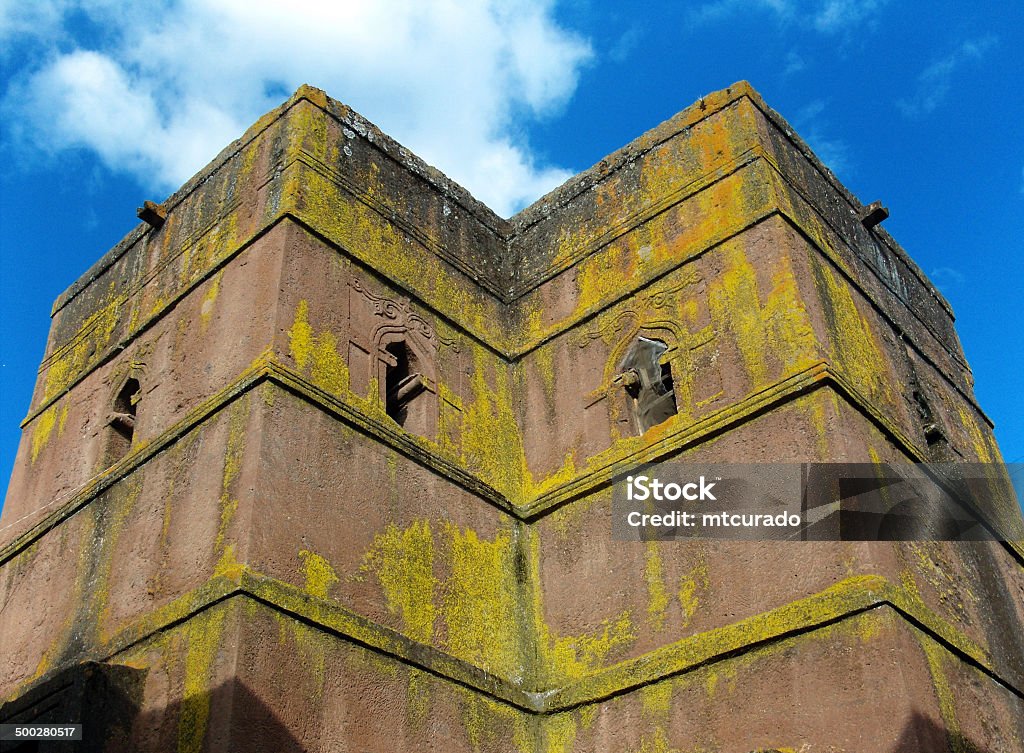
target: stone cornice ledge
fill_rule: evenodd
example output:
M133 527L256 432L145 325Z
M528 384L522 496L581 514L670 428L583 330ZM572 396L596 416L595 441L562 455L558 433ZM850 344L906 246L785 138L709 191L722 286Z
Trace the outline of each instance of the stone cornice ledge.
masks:
M846 377L826 361L816 362L705 416L631 452L611 454L605 463L599 462L559 484L521 500L511 500L453 460L439 453L433 444L394 427L390 421L366 409L366 401L341 399L323 390L286 365L280 364L268 350L232 383L197 406L159 436L134 448L127 456L64 497L58 507L54 501L22 519L29 521L22 530L0 545L0 566L103 492L243 394L267 379L386 444L419 464L444 475L469 492L515 518L531 523L562 505L609 484L614 478L640 465L696 445L806 393L828 385L892 439L911 462L924 462L927 455L850 383ZM1000 542L1019 563L1024 563L1024 545L1019 541Z
M534 690L487 672L434 647L414 641L394 630L380 625L328 599L313 596L298 587L255 572L242 564L219 569L209 582L146 615L138 621L114 634L102 648L79 658L117 661L117 656L180 625L201 612L233 598L248 598L329 634L527 712L544 715L601 702L660 681L732 659L775 643L822 630L873 610L887 608L958 659L990 677L1018 698L1024 699L1024 690L998 672L988 652L957 628L927 608L919 598L879 575L847 577L822 591L740 621L689 636L556 687ZM8 694L12 697L47 679L43 676Z

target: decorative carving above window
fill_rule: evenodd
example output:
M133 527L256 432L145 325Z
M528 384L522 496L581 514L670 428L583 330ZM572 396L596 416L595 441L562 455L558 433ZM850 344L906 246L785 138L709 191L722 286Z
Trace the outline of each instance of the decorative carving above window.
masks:
M379 295L368 290L358 278L353 277L350 284L352 288L372 304L374 315L389 320L381 327L398 328L403 329L425 340L430 347L436 348L441 344L458 351L458 342L438 335L430 324L413 310L409 298L403 296L394 299Z

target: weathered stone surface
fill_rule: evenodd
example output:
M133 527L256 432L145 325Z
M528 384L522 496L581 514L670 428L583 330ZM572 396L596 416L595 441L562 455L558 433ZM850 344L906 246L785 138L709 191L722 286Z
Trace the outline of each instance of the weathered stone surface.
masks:
M885 230L862 222L864 209L745 82L703 99L506 221L339 103L304 86L159 207L166 219L138 227L59 299L0 526L0 696L12 714L85 661L133 671L131 693L106 685L118 710L106 750L827 751L1024 751L1024 551L1016 543L630 543L611 539L610 480L640 463L675 458L723 462L999 460L990 424L978 406L948 305ZM640 433L630 411L621 365L639 336L664 342L677 415Z

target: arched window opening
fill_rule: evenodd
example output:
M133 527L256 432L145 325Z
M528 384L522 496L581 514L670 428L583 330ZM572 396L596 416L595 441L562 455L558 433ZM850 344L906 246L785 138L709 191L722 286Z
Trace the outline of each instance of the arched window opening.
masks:
M105 459L108 466L116 462L126 455L131 447L134 435L137 411L137 406L141 393L140 383L134 378L129 378L118 393L114 402L113 410L108 419L108 425L110 429Z
M387 356L385 378L385 409L387 414L401 426L405 426L409 416L409 408L414 399L423 392L425 386L416 357L404 341L396 341L386 346L384 351Z
M663 357L668 350L668 346L662 341L640 337L630 348L621 365L621 372L614 380L625 389L637 433L642 434L652 427L662 423L678 412L676 403L670 363L663 361Z

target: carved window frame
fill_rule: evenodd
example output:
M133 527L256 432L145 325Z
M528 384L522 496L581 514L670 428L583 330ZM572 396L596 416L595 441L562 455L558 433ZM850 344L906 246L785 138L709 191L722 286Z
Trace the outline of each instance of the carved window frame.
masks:
M376 365L374 374L378 388L378 398L388 414L405 431L432 439L436 437L439 420L439 409L435 365L435 350L429 343L423 343L416 330L397 325L384 325L374 333L374 349ZM389 385L392 370L399 366L398 360L392 350L397 346L404 348L410 363L416 370L408 375L404 385ZM389 394L389 386L398 388L399 395Z

